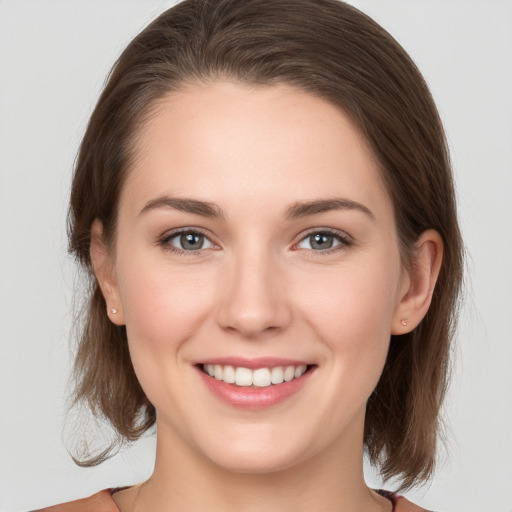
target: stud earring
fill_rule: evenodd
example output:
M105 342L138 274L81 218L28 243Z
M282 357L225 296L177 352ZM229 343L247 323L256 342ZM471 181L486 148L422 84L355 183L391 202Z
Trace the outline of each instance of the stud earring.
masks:
M118 312L119 311L115 308L111 308L110 312L113 314L117 314Z
M401 323L403 326L407 326L409 321L407 318L403 318L402 320L401 318Z

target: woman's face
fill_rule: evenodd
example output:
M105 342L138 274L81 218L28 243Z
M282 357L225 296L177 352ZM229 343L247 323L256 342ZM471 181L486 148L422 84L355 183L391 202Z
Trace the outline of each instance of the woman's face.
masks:
M186 452L237 472L264 472L290 467L313 457L352 451L360 456L366 402L380 377L401 300L410 282L401 265L391 201L365 143L345 114L328 102L287 86L250 86L220 82L189 87L166 97L142 131L136 150L136 160L121 193L118 228L111 283L119 314L112 318L126 326L133 365L143 389L156 408L158 435Z

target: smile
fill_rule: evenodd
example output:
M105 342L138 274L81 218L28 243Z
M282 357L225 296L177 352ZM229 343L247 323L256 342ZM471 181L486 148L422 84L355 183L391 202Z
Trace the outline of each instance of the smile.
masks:
M227 357L206 361L195 365L198 375L212 394L223 402L230 406L247 410L259 410L272 407L299 394L300 390L304 388L317 372L318 364L308 364L304 361L297 361L275 358L246 359L237 357Z
M255 369L251 369L243 367L235 367L231 365L207 364L203 364L202 367L203 372L219 381L229 384L233 384L240 387L254 387L263 388L288 382L301 377L308 369L307 365L287 366L277 366L272 368L264 367Z

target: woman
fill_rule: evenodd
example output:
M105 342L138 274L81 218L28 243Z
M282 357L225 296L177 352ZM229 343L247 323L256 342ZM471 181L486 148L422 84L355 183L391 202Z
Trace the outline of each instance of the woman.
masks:
M147 482L130 488L104 491L88 499L45 510L169 511L174 510L283 510L408 511L422 510L394 494L368 489L363 478L362 460L364 448L386 478L400 478L403 490L428 479L433 472L439 411L445 389L449 349L461 276L461 249L450 168L442 126L429 91L414 64L389 34L361 12L335 0L186 1L164 13L131 42L116 64L89 123L77 162L70 204L70 248L92 276L90 307L76 362L76 402L85 401L96 415L110 422L124 440L135 440L156 423L157 453L154 473ZM79 462L96 465L108 456L108 450Z

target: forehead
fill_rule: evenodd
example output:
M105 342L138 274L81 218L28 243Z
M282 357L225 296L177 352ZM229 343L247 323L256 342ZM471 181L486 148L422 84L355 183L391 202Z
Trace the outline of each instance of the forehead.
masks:
M342 194L367 203L390 202L377 166L364 139L343 111L328 101L287 85L255 86L225 82L191 85L168 95L159 102L150 118L141 129L135 149L135 160L122 194L122 201L142 202L160 194L195 196L201 199L235 202L237 197L245 200L264 196L290 202Z

